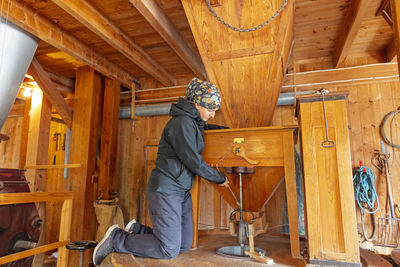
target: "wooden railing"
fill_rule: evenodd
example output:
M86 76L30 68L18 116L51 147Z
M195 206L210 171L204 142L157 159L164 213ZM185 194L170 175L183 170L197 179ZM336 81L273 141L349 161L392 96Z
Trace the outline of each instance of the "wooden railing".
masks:
M65 247L70 241L70 230L72 211L72 204L73 194L69 190L68 192L46 192L24 193L8 193L0 194L0 205L17 204L39 202L49 202L63 200L63 204L61 212L60 228L59 237L59 241L31 249L16 253L1 257L0 258L0 265L34 255L46 252L58 248L57 267L62 267L67 266L68 260L68 255Z

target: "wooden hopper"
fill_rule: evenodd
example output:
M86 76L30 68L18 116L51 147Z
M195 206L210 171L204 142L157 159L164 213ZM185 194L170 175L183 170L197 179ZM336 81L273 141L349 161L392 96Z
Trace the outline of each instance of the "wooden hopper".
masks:
M216 17L210 10L205 0L181 0L209 79L220 89L222 100L221 113L226 124L232 128L259 127L268 126L271 122L279 94L281 84L286 68L286 64L292 42L293 22L293 0L288 0L286 5L274 20L257 30L246 32L235 31L218 21ZM296 187L294 167L293 129L276 127L271 129L263 128L231 129L206 133L206 147L202 155L209 164L217 165L222 172L225 167L238 167L255 166L255 174L244 175L243 184L243 208L258 212L281 180L286 175L286 189L288 193L288 206L292 255L299 257L299 248L297 226L297 210ZM252 1L234 0L212 0L211 6L218 16L231 25L240 28L251 28L262 24L274 15L283 5L285 0ZM239 196L239 183L234 174L227 174L231 186L231 190L217 186L218 190L235 210ZM260 162L253 164L232 152L236 145L232 140L237 137L245 140L239 144L249 158Z
M298 233L297 200L294 154L294 132L297 128L289 127L258 127L254 128L246 128L206 131L205 138L205 149L203 153L203 158L210 164L222 172L225 173L230 183L230 188L215 186L224 198L234 209L238 208L237 201L239 198L239 183L237 178L237 174L227 174L225 167L250 167L254 169L254 174L242 174L243 202L243 209L253 211L259 211L278 185L281 179L285 178L291 245L291 249L293 257L300 257Z
M222 98L221 112L226 124L231 127L253 127L268 126L271 122L278 97L283 76L286 70L286 64L292 41L293 17L293 0L288 0L286 5L277 17L265 26L255 31L245 32L234 31L221 23L216 18L209 10L205 0L181 0L210 81L217 85L220 90ZM243 28L249 28L260 25L269 19L282 5L285 0L252 1L230 0L214 0L210 2L214 11L224 20L232 26Z

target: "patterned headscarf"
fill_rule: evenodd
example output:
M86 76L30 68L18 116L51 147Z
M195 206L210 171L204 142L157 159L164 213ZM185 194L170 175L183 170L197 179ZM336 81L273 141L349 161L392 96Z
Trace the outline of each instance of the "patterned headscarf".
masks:
M189 84L185 95L188 101L195 103L205 108L214 110L215 109L219 109L221 104L221 98L218 90L216 86L209 82L203 81L197 78L193 78Z

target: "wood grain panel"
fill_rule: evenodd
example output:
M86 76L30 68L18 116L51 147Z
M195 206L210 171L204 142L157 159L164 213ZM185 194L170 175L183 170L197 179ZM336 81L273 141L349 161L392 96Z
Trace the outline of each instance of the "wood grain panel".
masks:
M300 101L300 121L302 137L303 159L303 168L305 184L305 191L309 248L310 259L323 261L330 260L358 263L360 262L356 229L356 221L353 190L349 138L348 136L346 106L345 100L326 101L326 118L329 128L329 139L335 141L335 146L330 148L322 148L322 143L327 137L325 132L324 119L321 102L304 103Z
M270 125L278 96L278 90L283 73L281 61L281 50L286 42L291 43L291 35L286 34L286 30L291 24L293 13L293 2L289 1L286 7L270 24L256 31L248 32L236 32L219 23L216 19L208 10L207 5L203 2L187 0L182 2L208 75L211 82L215 83L221 92L222 100L222 109L223 116L228 125L234 127L256 127ZM222 4L214 7L216 13L221 15L229 24L244 28L248 28L260 24L282 5L282 1L275 1L267 2L263 1L250 3L238 1L227 1ZM261 72L265 75L257 75Z

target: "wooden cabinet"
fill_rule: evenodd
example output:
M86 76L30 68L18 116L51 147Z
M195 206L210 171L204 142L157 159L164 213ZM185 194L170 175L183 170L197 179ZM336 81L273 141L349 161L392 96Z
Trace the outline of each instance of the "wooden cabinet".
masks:
M345 262L347 266L361 266L358 246L356 217L352 177L352 169L351 162L345 94L335 94L325 95L325 101L326 119L329 139L335 142L333 147L323 147L322 143L327 139L325 125L323 104L321 96L306 96L298 99L298 105L303 162L306 218L310 263L315 264L328 263L334 261L334 265Z

